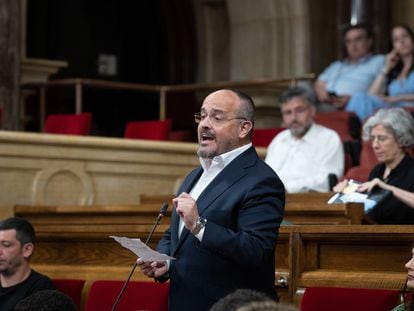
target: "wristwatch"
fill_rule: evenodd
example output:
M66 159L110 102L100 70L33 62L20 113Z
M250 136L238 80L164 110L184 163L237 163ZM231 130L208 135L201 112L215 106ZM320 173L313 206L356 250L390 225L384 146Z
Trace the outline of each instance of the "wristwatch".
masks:
M191 232L193 235L197 235L206 225L207 220L203 218L199 217L198 217L196 222L196 226L195 227Z

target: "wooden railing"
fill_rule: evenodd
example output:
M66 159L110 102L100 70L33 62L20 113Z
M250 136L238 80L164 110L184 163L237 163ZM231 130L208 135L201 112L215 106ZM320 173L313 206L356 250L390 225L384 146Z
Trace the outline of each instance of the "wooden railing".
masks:
M287 77L276 79L259 79L244 81L225 81L202 83L175 85L155 85L135 83L116 82L101 80L74 78L76 79L70 79L52 80L47 82L31 83L26 83L21 86L22 89L35 89L39 91L40 128L42 128L45 121L46 105L46 92L48 88L55 87L74 87L75 93L75 112L80 114L83 110L83 94L84 88L89 88L113 90L126 90L155 93L159 94L159 119L163 121L166 117L167 93L187 92L196 91L211 90L223 88L238 88L242 89L251 88L268 88L279 89L291 86L296 85L298 81L305 80L314 80L315 74L306 74L301 76Z

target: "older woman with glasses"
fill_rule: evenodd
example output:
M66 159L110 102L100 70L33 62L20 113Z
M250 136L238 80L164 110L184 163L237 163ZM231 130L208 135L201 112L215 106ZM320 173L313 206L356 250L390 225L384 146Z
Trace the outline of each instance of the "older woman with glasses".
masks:
M402 108L393 108L391 109L381 109L373 116L368 119L364 125L363 130L363 139L372 141L372 147L377 158L380 163L374 167L369 176L369 181L360 185L357 191L364 192L369 192L377 187L391 191L392 195L386 198L371 209L367 211L367 215L373 222L381 224L414 224L414 160L406 152L407 147L414 145L414 120L410 113ZM334 191L340 192L345 186L348 180L345 180L334 187Z

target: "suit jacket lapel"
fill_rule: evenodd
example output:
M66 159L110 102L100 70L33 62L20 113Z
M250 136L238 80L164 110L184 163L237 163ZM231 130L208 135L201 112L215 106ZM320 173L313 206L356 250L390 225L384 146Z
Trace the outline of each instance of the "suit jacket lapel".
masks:
M183 192L189 193L202 174L203 169L200 167L191 172L184 181L180 187L177 193L178 195ZM180 219L174 208L172 213L171 224L170 222L171 234L172 250L175 250L179 241L178 237L179 221ZM179 240L183 240L184 236L188 234L188 230L184 227Z
M258 157L254 149L255 148L250 148L227 165L224 170L220 172L212 182L206 187L197 200L198 211L200 216L207 210L216 199L230 187L239 180L246 174L244 168L254 164ZM184 183L180 190L183 191L189 192L201 175L202 171L200 167L200 172L194 176L189 181ZM185 240L189 233L189 231L184 227L179 240L173 249L173 255L179 249ZM175 237L178 237L178 226L179 218L177 214L177 224L174 223L174 231Z

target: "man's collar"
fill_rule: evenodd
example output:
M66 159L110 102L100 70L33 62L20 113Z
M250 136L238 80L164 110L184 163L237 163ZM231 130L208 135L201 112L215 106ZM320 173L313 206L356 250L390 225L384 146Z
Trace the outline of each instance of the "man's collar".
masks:
M200 156L199 160L201 165L204 170L208 169L212 164L214 164L222 166L223 168L239 155L248 149L252 146L252 143L248 143L250 144L247 144L227 152L220 155L216 156L212 159L208 158L201 158Z
M367 61L372 57L372 53L370 53L360 58L356 61L354 62L350 62L348 58L345 58L344 61L345 63L352 64L358 64L363 63Z

